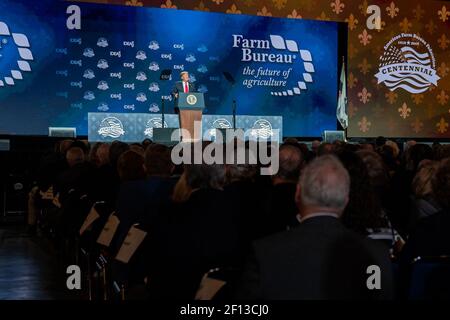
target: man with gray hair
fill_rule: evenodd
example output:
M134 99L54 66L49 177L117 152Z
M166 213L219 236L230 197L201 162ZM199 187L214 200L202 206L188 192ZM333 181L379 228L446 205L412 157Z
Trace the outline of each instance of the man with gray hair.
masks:
M253 254L245 269L242 282L237 294L237 298L274 300L333 299L392 299L392 274L387 248L381 247L370 239L366 239L347 229L342 225L339 219L348 201L350 184L349 174L336 157L327 155L315 159L303 170L297 186L296 201L299 211L299 225L291 230L279 233L255 242L253 246ZM379 274L370 279L372 267L379 270Z
M340 217L348 202L348 198L350 186L350 178L348 172L335 156L326 155L318 158L306 167L297 185L297 191L295 197L299 213L299 217L300 221L313 217L322 216Z

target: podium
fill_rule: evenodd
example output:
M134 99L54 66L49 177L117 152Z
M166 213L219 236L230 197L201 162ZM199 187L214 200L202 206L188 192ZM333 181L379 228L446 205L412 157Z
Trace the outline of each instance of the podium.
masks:
M205 106L204 99L204 93L179 93L176 106L179 110L179 117L180 129L184 129L189 133L189 137L183 137L183 132L181 135L182 141L187 142L200 141L202 138L202 130L201 126L202 118L202 113ZM194 124L196 121L199 126L198 130L196 132Z

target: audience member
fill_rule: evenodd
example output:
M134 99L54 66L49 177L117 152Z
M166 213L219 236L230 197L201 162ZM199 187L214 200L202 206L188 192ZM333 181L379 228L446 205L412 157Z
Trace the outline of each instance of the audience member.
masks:
M441 160L432 179L432 190L435 200L442 210L439 212L425 217L418 222L416 227L408 239L402 252L402 258L405 263L412 262L414 258L421 256L428 257L450 256L450 164L450 158L447 159Z
M105 143L103 143L97 148L96 155L97 163L96 161L97 167L99 167L100 168L109 164L109 153L110 145Z
M234 209L230 213L236 217L237 224L239 228L239 236L243 255L247 252L252 241L265 235L266 229L265 222L268 216L268 206L270 202L268 196L271 190L260 183L256 181L258 167L256 165L242 164L230 164L226 166L226 183L224 189L228 201L232 201Z
M135 143L130 145L130 150L131 150L141 155L142 156L144 156L145 151L144 147L140 144L139 143Z
M298 211L294 200L297 182L304 162L302 153L298 147L284 144L279 149L279 170L272 178L272 182L273 186L270 193L270 206L266 229L267 228L266 234L269 234L285 230L290 227L296 226L298 222L296 218Z
M432 181L439 165L439 163L434 161L428 161L426 162L422 161L418 171L413 180L412 185L412 209L410 219L410 229L413 229L419 220L436 213L441 210L435 199L432 188Z
M321 144L322 143L318 140L313 140L311 144L311 151L316 155L318 154L318 150Z
M332 154L334 150L334 148L332 144L327 142L323 142L319 147L317 153L318 156L320 156L328 154Z
M293 229L257 241L254 245L254 255L248 264L244 273L242 286L236 295L240 298L266 299L270 300L313 299L392 299L392 282L389 259L386 251L375 243L365 239L345 228L339 220L349 199L350 177L340 162L334 156L323 156L313 160L303 171L298 184L296 199L299 210L299 219L301 223ZM381 290L367 290L365 269L372 264L380 265L382 280Z
M225 169L223 165L197 165L185 165L185 177L187 185L192 191L189 197L185 202L173 204L165 210L165 214L161 222L153 230L155 247L150 268L148 287L152 297L163 298L193 299L202 277L209 270L219 267L223 268L235 265L239 258L238 227L232 212L233 208L232 203L226 196L223 187L225 180Z
M120 155L118 160L117 167L119 177L122 183L124 182L144 179L145 175L144 168L144 159L142 155L132 150L129 150Z
M393 282L390 269L389 252L400 259L401 288L405 287L403 281L408 280L410 262L417 257L450 255L449 239L450 219L450 146L435 143L432 147L412 141L403 150L394 142L380 136L375 142L376 146L336 141L331 144L314 141L310 150L296 139L287 138L279 150L279 170L270 177L259 174L259 165L239 164L188 164L175 166L172 162L170 148L148 140L130 145L120 142L94 144L91 149L87 141L65 140L56 143L52 153L44 156L28 201L28 223L32 232L38 221L40 229L50 233L57 244L73 240L94 201L105 201L106 214L101 221L114 210L120 222L107 254L113 257L124 241L131 227L135 226L147 232L146 238L128 264L112 263L112 278L129 286L144 285L144 279L151 298L192 299L204 274L213 268L239 275L243 271L241 284L229 280L227 289L235 289L238 298L284 299L391 299ZM382 290L366 290L367 267L374 264L381 267Z
M96 142L89 151L88 160L89 161L97 167L99 162L97 152L99 148L103 143L99 142Z

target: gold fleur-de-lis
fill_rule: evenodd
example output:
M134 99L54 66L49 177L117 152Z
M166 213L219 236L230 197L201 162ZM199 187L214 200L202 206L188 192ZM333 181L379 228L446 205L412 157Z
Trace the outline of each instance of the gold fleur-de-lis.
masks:
M398 97L398 94L393 91L390 91L386 93L385 96L389 104L394 104Z
M373 108L374 116L375 114L376 118L380 118L384 116L385 114L385 108L383 107L379 104L378 104Z
M161 8L173 9L177 9L177 6L174 5L171 0L167 0L164 4L161 5Z
M334 0L334 2L331 2L330 6L334 9L331 10L337 14L340 14L345 6L345 4L339 0Z
M357 20L353 14L349 14L351 15L349 17L345 19L345 22L347 22L350 30L351 30L355 29L357 24L358 24L358 18Z
M359 8L361 13L365 16L367 16L367 10L368 4L367 0L364 0L363 3L362 3L357 7Z
M362 63L358 64L358 66L362 74L363 73L365 75L369 72L372 66L373 65L369 64L366 58L364 58Z
M416 117L414 122L411 123L411 126L413 130L415 133L419 133L422 129L424 125L422 121L417 117Z
M428 33L432 35L437 27L432 19L430 19L430 21L425 25L425 29L426 28Z
M379 32L384 31L385 28L384 27L386 26L386 22L382 20L380 22L380 28L377 28L376 31Z
M356 83L357 81L358 83L358 80L351 71L348 78L348 84L349 88L351 88L355 87Z
M411 96L414 103L415 104L417 105L422 103L424 96L423 94L412 94Z
M218 5L224 2L224 0L212 0L212 2L216 3Z
M349 102L348 105L348 110L349 116L351 119L355 115L358 110L358 108L351 102Z
M358 52L358 49L351 43L349 46L348 51L349 56L352 60L355 57Z
M126 1L125 4L127 6L138 6L142 7L143 5L144 4L140 1L136 0L128 0L130 1Z
M405 119L410 116L411 112L411 108L408 107L406 103L403 103L402 107L397 109L400 114L400 118L401 116L404 120Z
M447 21L450 16L450 10L449 12L444 4L441 9L442 10L438 10L438 15L440 20L444 22Z
M415 9L413 9L414 16L416 19L416 20L420 21L422 18L425 12L426 11L421 8L420 4L418 4Z
M365 117L367 116L363 116L361 120L358 123L358 124L360 131L365 133L369 131L370 130L371 122Z
M393 30L389 31L391 32L385 33L385 36L386 42L390 40L396 35L397 35L397 32Z
M234 4L229 8L231 9L227 9L226 12L226 13L233 14L241 14L241 13L240 9L239 11L236 5Z
M437 96L438 103L441 105L444 105L448 102L449 98L449 94L448 96L444 90L441 90L441 91Z
M442 34L440 38L438 39L439 47L444 50L447 49L448 45L450 42L450 41L446 36L445 34Z
M364 45L362 46L365 46L371 42L372 36L368 33L366 29L364 29L362 33L358 35L359 40L360 38L360 43Z
M435 107L434 104L429 104L425 106L427 107L426 108L427 118L430 119L434 116L434 111Z
M328 21L330 20L329 16L328 18L323 10L320 15L315 19L323 21Z
M400 9L397 7L396 6L394 2L391 2L389 6L385 8L388 13L388 16L393 19L395 17L396 17Z
M409 31L409 30L412 26L412 22L411 24L406 17L399 23L399 24L401 31L405 33Z
M317 5L316 0L303 0L302 2L304 9L305 7L307 11L310 12L314 10L316 6Z
M272 0L272 1L277 9L279 10L285 7L287 2L287 0Z
M292 9L294 10L289 14L288 14L287 18L297 19L301 19L302 17L297 11L296 9Z
M358 95L360 101L364 104L365 104L370 101L370 99L372 95L367 89L368 88L363 87L362 91L359 92Z
M266 16L270 17L272 16L271 11L270 13L266 7L265 5L261 10L257 12L257 15L260 16Z
M194 8L196 10L208 12L210 11L209 8L207 8L203 2L204 1L201 1L198 6Z
M388 128L390 132L394 131L394 130L396 127L396 122L391 116L388 120Z
M445 62L442 62L438 68L437 68L439 76L442 78L446 76L447 76L450 71L450 69L446 64Z
M442 116L440 120L437 124L436 123L437 131L442 134L446 132L447 132L449 125Z
M374 77L371 81L374 86L379 90L381 87L381 83L378 83L378 80L375 78Z

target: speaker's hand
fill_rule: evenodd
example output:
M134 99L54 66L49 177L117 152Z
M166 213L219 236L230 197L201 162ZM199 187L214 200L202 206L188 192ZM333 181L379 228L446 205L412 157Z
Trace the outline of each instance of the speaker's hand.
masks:
M179 95L180 94L176 93L174 94L174 95L177 100Z

